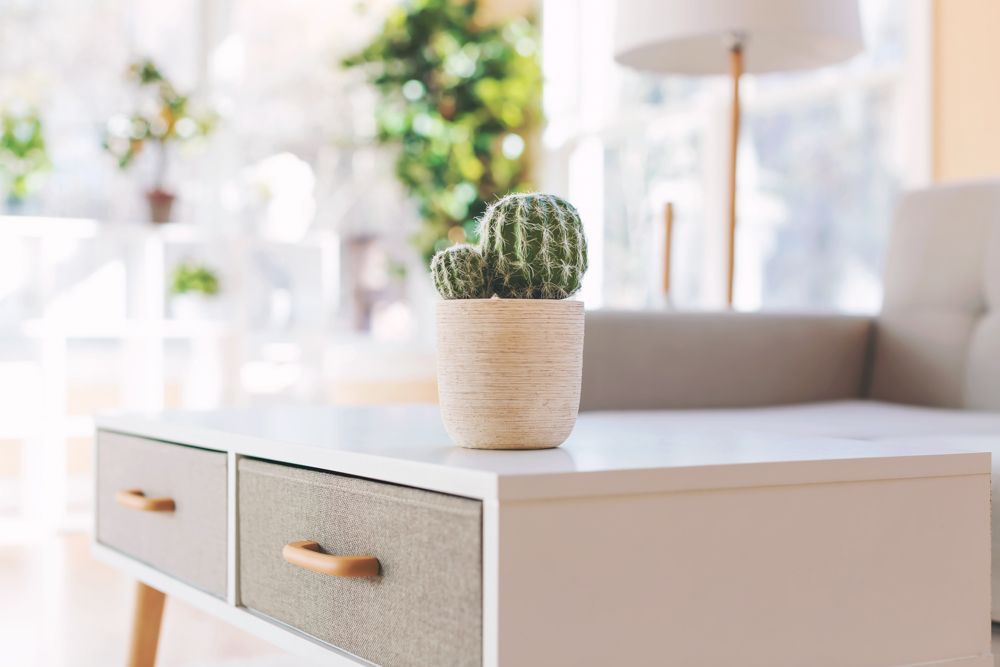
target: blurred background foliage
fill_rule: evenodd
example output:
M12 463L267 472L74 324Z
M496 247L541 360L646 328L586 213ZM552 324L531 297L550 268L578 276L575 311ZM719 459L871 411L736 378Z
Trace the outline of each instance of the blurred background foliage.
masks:
M206 266L189 261L185 261L175 267L171 275L170 292L176 295L194 293L210 296L218 294L220 287L218 276L213 270Z
M15 204L23 201L39 187L43 176L52 167L46 147L43 122L37 111L33 109L18 110L0 109L0 189L10 204Z
M142 99L138 108L129 115L118 114L109 120L103 144L104 149L113 155L122 170L130 166L147 142L154 142L158 149L158 163L154 186L158 189L163 187L168 158L167 149L168 144L207 136L213 129L217 118L209 111L192 111L190 97L179 92L153 61L147 58L138 60L130 64L125 77L141 91L153 91L153 94Z
M482 213L491 200L510 191L529 189L531 132L541 123L541 76L538 58L538 35L533 21L521 17L496 24L484 25L477 21L477 3L473 0L414 0L392 10L379 34L364 49L342 60L345 67L361 67L378 93L377 136L380 142L401 147L395 168L398 178L417 203L423 224L411 240L424 258L455 242L476 241L474 219Z

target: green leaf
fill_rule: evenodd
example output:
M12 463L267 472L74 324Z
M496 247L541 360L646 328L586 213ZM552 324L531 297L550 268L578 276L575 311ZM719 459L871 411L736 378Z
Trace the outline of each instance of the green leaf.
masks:
M511 160L502 155L502 137L511 132L526 138L540 121L541 73L537 57L538 37L534 22L518 18L498 26L481 26L474 20L478 4L474 0L411 0L391 10L381 30L366 47L340 61L343 67L361 69L379 96L375 131L379 141L401 147L396 166L397 176L416 203L424 224L411 240L425 259L448 244L447 231L457 224L474 230L468 218L482 213L490 201L512 189L528 188L526 151ZM412 81L424 87L419 96ZM406 84L409 98L402 93Z

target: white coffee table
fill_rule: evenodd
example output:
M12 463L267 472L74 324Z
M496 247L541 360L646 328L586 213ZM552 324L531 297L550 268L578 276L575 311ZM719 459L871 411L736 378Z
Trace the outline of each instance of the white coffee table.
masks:
M844 440L719 431L664 432L647 413L582 415L570 440L560 449L529 452L470 451L451 447L433 407L367 408L293 407L103 418L99 422L96 555L140 580L131 664L153 665L163 594L176 596L290 651L338 665L818 665L990 665L990 455ZM340 576L354 567L370 568L373 559L378 576Z

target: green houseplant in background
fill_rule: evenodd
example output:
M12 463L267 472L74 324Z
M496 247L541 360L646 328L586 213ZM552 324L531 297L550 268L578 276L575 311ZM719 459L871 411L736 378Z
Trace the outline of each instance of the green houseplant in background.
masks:
M169 289L171 296L171 309L174 316L181 319L209 319L213 313L214 301L220 291L220 281L217 273L207 266L190 261L184 261L174 267L171 276Z
M479 220L479 246L454 245L436 254L431 263L432 277L443 300L437 304L438 393L442 417L449 436L460 446L487 449L539 449L559 446L570 434L576 421L581 389L584 314L582 301L566 300L579 290L587 265L587 245L579 215L572 205L556 196L541 194L510 194L491 205Z
M215 272L206 266L196 264L192 262L183 262L175 267L172 275L171 286L171 292L176 295L195 293L207 296L216 296L219 292L219 280Z
M531 21L520 17L497 25L481 25L477 20L477 3L473 0L413 0L393 9L380 32L368 46L343 61L344 67L363 67L370 82L378 90L377 140L400 146L395 173L418 205L423 224L412 240L424 259L451 244L477 240L474 219L485 211L490 201L510 191L528 189L528 156L526 148L531 130L540 122L541 75L537 55L537 33Z
M178 92L174 85L164 76L152 60L144 59L133 63L127 68L126 76L144 97L137 109L128 115L117 115L108 121L103 147L116 158L119 168L126 169L133 165L136 158L149 143L155 147L155 169L151 188L146 193L152 222L161 223L169 221L175 194L166 189L165 181L172 147L177 144L207 136L214 128L215 116L209 112L195 113L189 96Z
M52 167L46 147L43 121L36 110L16 111L4 108L0 112L0 191L4 194L8 207L13 210L19 208L40 186L45 173Z

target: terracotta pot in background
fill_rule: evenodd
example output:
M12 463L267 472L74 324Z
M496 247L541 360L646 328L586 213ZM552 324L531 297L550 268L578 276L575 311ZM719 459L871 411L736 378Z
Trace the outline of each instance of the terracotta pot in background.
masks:
M176 198L174 194L160 189L154 189L146 192L146 198L149 206L151 222L159 224L170 222L172 207Z
M580 398L584 328L583 303L578 301L538 299L457 299L439 302L437 309L437 360L440 409L446 430L455 443L464 447L484 449L540 449L557 447L568 438L575 424Z

